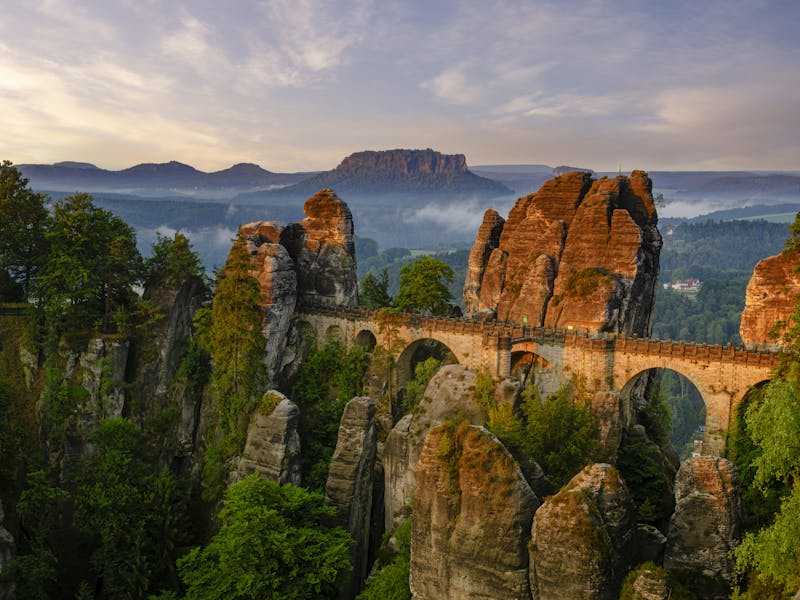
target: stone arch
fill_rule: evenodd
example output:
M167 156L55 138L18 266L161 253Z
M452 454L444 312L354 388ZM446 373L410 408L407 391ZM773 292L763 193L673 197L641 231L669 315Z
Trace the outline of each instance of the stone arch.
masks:
M372 351L375 347L377 343L376 338L372 331L367 329L363 329L356 335L355 340L355 344L363 349L368 352Z
M325 342L338 342L344 345L345 341L345 337L344 333L342 329L339 325L333 324L326 329L325 336Z
M295 320L293 327L295 334L299 340L313 345L317 345L317 333L315 328L308 320Z
M417 364L430 357L434 357L442 360L443 364L458 363L456 355L447 345L440 341L433 338L422 338L414 341L407 345L398 357L396 364L395 377L397 389L403 388L414 376L414 370Z
M633 419L635 413L634 396L644 398L645 394L654 394L659 392L658 386L679 386L678 393L685 399L684 414L688 421L682 425L685 430L680 437L681 441L672 444L680 455L683 451L682 459L688 458L693 452L704 453L706 425L709 417L709 411L713 411L713 407L709 406L708 394L704 392L703 381L698 381L695 374L685 372L678 364L671 367L657 366L642 369L630 377L619 393L621 403L628 418ZM675 425L677 415L673 415L673 426ZM692 443L696 439L700 443Z
M540 395L544 398L556 392L566 379L561 371L556 369L546 358L528 348L512 350L510 358L510 376L518 379L524 384L532 380Z

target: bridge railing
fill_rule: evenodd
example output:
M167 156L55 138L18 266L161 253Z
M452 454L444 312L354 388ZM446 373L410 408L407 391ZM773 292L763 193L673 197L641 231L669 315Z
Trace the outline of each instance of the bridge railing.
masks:
M421 313L403 312L397 318L408 327L468 334L478 334L501 338L508 338L512 347L525 342L587 345L623 352L685 358L712 359L764 366L776 366L783 354L778 350L765 347L750 349L740 346L713 344L630 336L624 333L606 332L593 332L587 329L566 329L525 325L509 321L505 321L436 316ZM319 301L315 302L307 299L297 306L300 313L322 314L349 319L373 321L378 317L379 310L357 307L341 306Z

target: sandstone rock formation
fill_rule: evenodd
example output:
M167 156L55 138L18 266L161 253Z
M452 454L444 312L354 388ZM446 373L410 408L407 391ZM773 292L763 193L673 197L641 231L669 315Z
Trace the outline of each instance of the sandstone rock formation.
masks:
M546 182L538 192L518 200L503 224L493 210L487 212L471 254L465 285L465 304L468 312L494 311L497 318L563 328L571 327L596 331L624 332L643 336L649 334L661 243L650 178L643 171L635 171L628 177L592 179L589 173L571 172Z
M297 406L279 392L272 390L266 393L262 405L252 415L248 429L245 448L237 464L236 471L232 478L232 483L254 472L259 472L266 478L281 484L289 483L300 486L300 466L299 462L300 440L297 430L300 412Z
M728 597L733 574L734 562L730 555L740 539L742 522L738 475L733 464L726 459L707 456L689 458L680 467L675 484L676 507L669 526L664 562L665 568L674 573L699 597L712 599Z
M631 600L669 600L671 597L671 589L667 578L661 570L642 568L638 570L632 585L632 591Z
M389 433L384 447L383 462L385 476L384 501L386 530L391 531L406 512L411 502L415 486L415 470L428 430L460 413L466 421L473 424L485 424L486 412L474 399L476 374L461 365L447 365L439 370L430 381L417 411L402 418Z
M457 426L448 423L432 429L427 435L416 471L416 491L414 496L411 547L410 586L414 600L481 599L525 599L530 598L527 577L528 559L526 545L532 516L539 503L522 475L518 465L499 441L485 429L463 423Z
M306 217L302 222L288 225L281 233L281 243L285 246L294 262L297 275L298 301L321 301L338 305L353 306L357 305L357 280L355 270L355 257L352 214L347 205L330 189L324 189L307 199L304 206Z
M297 298L297 276L293 262L285 248L279 243L283 227L279 224L272 222L256 222L240 226L240 234L244 236L254 262L252 274L258 282L264 306L264 316L262 322L262 330L266 339L265 356L267 377L274 382L276 372L280 369L286 339L290 329Z
M534 516L530 546L530 583L533 600L590 599L617 599L622 579L632 564L632 544L635 536L635 506L626 487L617 470L609 464L595 464L586 467L555 495L546 500Z
M276 386L287 379L287 373L303 354L303 333L292 328L292 323L297 302L320 303L348 306L357 305L357 285L352 215L347 205L331 189L324 189L307 199L304 206L306 217L302 222L284 226L272 221L261 221L241 225L239 232L244 239L253 260L252 275L259 283L264 306L263 331L266 339L265 356L267 376Z
M202 397L198 390L193 389L192 382L181 382L176 386L175 378L179 368L183 352L188 345L193 329L193 317L206 298L207 290L205 285L200 279L193 277L172 285L164 284L145 289L144 299L150 301L164 316L151 329L153 351L133 351L132 360L135 377L130 396L141 408L141 413L136 417L142 419L153 416L168 407L179 406L181 417L177 423L176 446L182 455L187 456L194 452Z
M355 397L346 405L340 423L336 447L331 462L326 488L326 503L338 509L338 523L352 535L355 542L350 551L353 568L347 581L340 590L339 597L344 600L352 599L359 591L367 573L369 550L374 471L376 452L375 402L369 397Z
M783 345L786 340L781 336L774 338L770 337L769 332L778 321L784 321L794 312L800 291L800 273L794 272L800 263L800 259L787 252L763 259L756 266L747 287L745 307L742 313L740 325L740 336L746 345Z

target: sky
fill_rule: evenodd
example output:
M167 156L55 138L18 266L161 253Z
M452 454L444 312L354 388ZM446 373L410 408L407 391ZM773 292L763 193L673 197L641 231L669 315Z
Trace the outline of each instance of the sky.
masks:
M0 158L19 164L74 160L118 170L138 163L177 160L210 172L241 162L254 162L269 170L283 172L331 169L350 153L365 149L426 148L466 155L469 164L566 164L599 170L800 170L800 2L760 0L601 0L556 2L483 0L229 0L4 0L0 20Z

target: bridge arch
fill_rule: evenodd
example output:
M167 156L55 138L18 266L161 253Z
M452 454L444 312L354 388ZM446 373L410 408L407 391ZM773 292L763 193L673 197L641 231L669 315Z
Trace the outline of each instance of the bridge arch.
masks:
M395 374L397 389L405 387L407 383L413 379L416 366L428 358L435 358L443 364L450 364L458 362L456 355L446 344L434 338L420 338L409 343L400 354L396 362Z
M333 324L328 326L325 332L325 342L337 342L343 344L346 342L344 332L340 326L336 324Z
M356 345L362 348L366 351L369 352L373 350L377 344L377 340L373 332L368 329L361 329L355 337L354 341Z
M627 381L620 392L621 405L624 409L626 419L633 417L633 396L651 397L657 394L670 403L672 428L670 439L673 446L682 459L689 458L694 452L703 453L703 442L708 410L706 399L697 385L690 377L674 369L655 367L649 369L645 369L634 375ZM645 415L645 425L649 425L648 433L653 434L652 427L659 427L657 422L648 423ZM657 413L653 416L658 419Z

